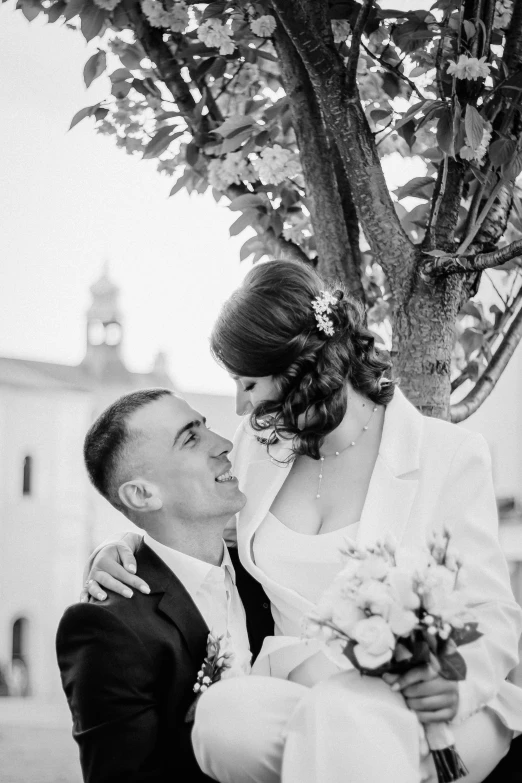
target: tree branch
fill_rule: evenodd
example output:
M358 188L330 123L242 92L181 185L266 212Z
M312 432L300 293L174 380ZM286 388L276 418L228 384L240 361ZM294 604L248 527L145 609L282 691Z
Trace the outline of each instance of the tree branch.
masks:
M409 85L412 91L416 93L423 100L427 100L425 95L420 91L413 81L400 70L398 65L394 65L383 60L384 59L373 52L361 41L362 48L375 60L380 64L382 68L392 73Z
M326 123L337 146L353 195L358 217L375 257L387 272L396 271L397 294L415 266L415 250L399 221L384 178L373 135L366 119L359 97L347 95L345 64L334 46L329 47L314 28L307 27L307 6L316 0L272 0L272 6L304 63Z
M361 9L358 14L356 23L353 29L349 56L347 65L346 82L347 93L351 96L357 93L357 89L356 78L362 35L364 28L373 4L373 0L363 0Z
M344 280L352 294L365 301L358 262L360 258L359 247L353 247L348 231L347 216L344 212L342 196L339 191L335 167L334 152L328 138L321 113L305 66L282 25L278 25L275 34L275 45L279 58L282 82L289 100L293 127L296 134L310 206L311 217L318 255L318 270L327 277L338 277Z
M522 300L516 314L500 345L495 352L488 366L471 391L464 399L451 407L451 421L457 423L466 419L477 410L493 390L510 360L522 337ZM521 290L517 296L522 299Z
M454 274L461 274L476 273L499 266L522 255L522 240L518 240L494 252L480 253L469 256L439 256L424 263L422 271L423 278L443 276Z

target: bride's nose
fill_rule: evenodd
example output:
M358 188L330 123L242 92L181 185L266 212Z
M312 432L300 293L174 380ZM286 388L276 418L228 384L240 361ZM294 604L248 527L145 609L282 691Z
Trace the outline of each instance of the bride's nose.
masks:
M236 390L236 414L241 416L249 414L253 410L253 406L248 397L248 393L243 390Z

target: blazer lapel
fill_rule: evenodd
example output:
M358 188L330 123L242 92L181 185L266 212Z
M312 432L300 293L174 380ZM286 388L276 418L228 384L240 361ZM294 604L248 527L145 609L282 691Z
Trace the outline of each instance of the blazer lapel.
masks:
M139 575L148 583L152 593L163 593L157 607L159 612L168 618L170 622L174 623L182 635L192 656L201 662L206 652L206 647L209 629L191 597L181 582L167 566L146 544L142 542L136 554Z
M253 564L251 548L252 539L257 529L269 510L275 497L279 491L290 471L291 463L285 463L286 458L291 454L291 442L282 442L271 450L271 456L267 456L260 460L255 460L249 464L243 484L242 489L247 498L247 503L240 513L238 520L238 545L240 550L247 558L249 562Z
M423 417L406 399L402 393L397 389L391 402L386 408L381 445L369 487L357 535L357 543L365 546L372 545L378 539L390 534L399 543L400 543L412 509L418 486L418 476L423 428Z

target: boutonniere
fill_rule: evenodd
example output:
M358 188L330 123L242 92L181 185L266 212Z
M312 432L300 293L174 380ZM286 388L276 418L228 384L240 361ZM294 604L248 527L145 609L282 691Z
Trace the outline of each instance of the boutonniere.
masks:
M197 680L193 687L193 690L196 696L189 709L184 722L193 722L194 720L196 706L199 698L211 685L219 681L226 670L230 668L233 653L223 649L224 645L224 635L217 636L209 632L207 642L207 652L200 670L198 671Z

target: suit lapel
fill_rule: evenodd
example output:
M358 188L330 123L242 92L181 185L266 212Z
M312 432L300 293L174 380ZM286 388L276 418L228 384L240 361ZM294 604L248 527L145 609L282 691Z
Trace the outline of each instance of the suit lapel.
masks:
M387 534L400 543L409 518L418 487L418 476L423 428L423 417L406 399L402 393L397 389L391 402L386 410L380 449L370 483L357 534L357 542L362 545L370 545Z
M191 597L181 582L162 560L143 541L136 555L139 575L147 582L151 590L151 594L162 593L157 608L170 622L174 623L182 635L192 656L200 661L204 658L209 629Z

